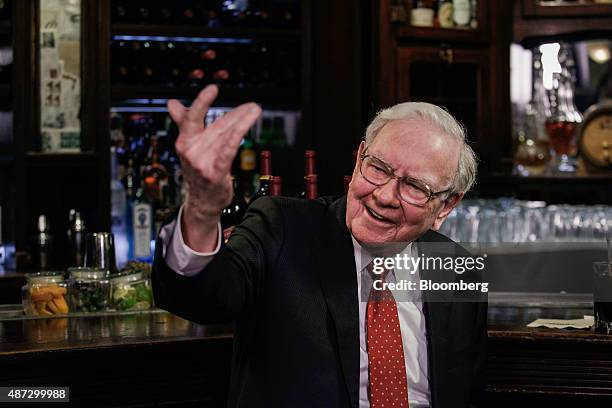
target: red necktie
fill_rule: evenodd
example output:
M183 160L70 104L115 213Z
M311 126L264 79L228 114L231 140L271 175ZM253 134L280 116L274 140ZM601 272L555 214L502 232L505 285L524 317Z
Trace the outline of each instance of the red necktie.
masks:
M376 290L372 288L369 296L366 313L367 319L367 345L369 369L369 392L371 408L408 408L408 393L404 354L396 302L390 290ZM384 282L389 270L380 275L371 274L374 280L380 280Z

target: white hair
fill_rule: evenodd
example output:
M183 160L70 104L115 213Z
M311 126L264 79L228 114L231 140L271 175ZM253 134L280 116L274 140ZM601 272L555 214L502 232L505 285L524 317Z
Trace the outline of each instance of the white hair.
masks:
M388 123L395 120L403 120L418 117L426 119L432 124L440 129L445 133L457 139L461 144L457 170L454 176L451 194L461 193L465 193L474 185L477 171L477 158L475 153L471 147L466 143L466 132L464 127L446 110L433 104L421 102L404 102L380 111L368 126L365 136L365 141L366 147L370 145L383 127Z

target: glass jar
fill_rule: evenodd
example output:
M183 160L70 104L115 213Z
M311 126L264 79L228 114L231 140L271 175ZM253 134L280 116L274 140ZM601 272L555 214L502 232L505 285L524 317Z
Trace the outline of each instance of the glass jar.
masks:
M113 276L112 281L112 307L119 311L134 310L146 310L151 308L153 304L153 299L151 283L150 279L146 278L142 270L137 272L125 272Z
M22 288L22 303L25 315L30 316L49 316L66 314L70 311L66 297L67 293L67 285L64 279L63 272L58 272L43 272L26 274L26 284Z
M72 311L77 312L98 312L108 310L110 302L110 281L107 270L88 267L75 267L73 268L68 268L69 275L69 282L70 306Z

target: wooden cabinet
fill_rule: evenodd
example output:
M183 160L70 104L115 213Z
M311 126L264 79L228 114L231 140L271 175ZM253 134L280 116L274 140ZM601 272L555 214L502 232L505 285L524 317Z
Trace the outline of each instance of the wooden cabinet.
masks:
M478 1L478 23L476 29L450 29L430 27L414 27L407 23L395 23L391 21L391 2L383 1L375 9L375 27L379 28L374 34L376 68L373 73L372 92L376 110L397 103L408 101L418 101L429 102L446 108L466 126L469 141L480 157L480 172L487 174L502 172L507 165L502 159L505 149L511 147L508 127L509 119L508 50L510 25L500 18L508 9L507 2ZM508 140L507 146L499 140Z
M466 126L471 144L479 151L481 146L486 145L485 136L489 127L487 112L485 102L487 98L486 91L490 86L488 67L489 54L478 49L464 48L447 45L433 46L408 46L400 45L397 49L397 79L395 95L397 101L413 101L428 102L444 107Z

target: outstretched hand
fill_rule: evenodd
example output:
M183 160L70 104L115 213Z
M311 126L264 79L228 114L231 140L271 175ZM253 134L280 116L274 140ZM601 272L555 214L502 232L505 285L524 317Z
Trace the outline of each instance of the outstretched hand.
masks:
M214 85L209 85L200 92L189 109L176 100L170 100L167 105L169 114L179 127L179 135L174 147L181 161L184 182L187 183L188 193L183 212L183 236L196 238L196 228L206 229L216 224L222 211L232 201L231 167L243 137L253 125L261 113L261 108L254 103L247 103L239 106L207 126L203 123L208 110L218 95L218 88ZM200 246L185 242L192 248Z

